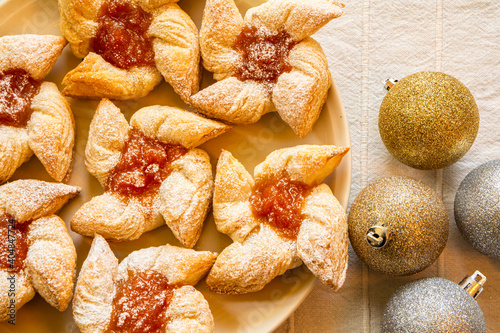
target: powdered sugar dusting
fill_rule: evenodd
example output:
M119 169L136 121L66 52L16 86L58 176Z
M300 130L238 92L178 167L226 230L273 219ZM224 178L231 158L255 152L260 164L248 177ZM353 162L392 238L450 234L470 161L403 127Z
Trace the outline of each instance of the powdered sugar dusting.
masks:
M21 223L54 213L60 209L69 199L73 197L81 191L80 187L57 183L53 183L35 180L18 180L0 186L0 209L13 216L17 221Z
M71 222L72 229L81 234L92 236L97 232L106 238L120 241L136 239L145 232L161 226L166 222L180 242L187 247L193 247L198 238L210 204L213 181L209 155L194 147L226 131L230 127L177 108L156 106L145 107L137 111L130 120L130 137L136 135L138 139L131 147L125 136L113 137L107 134L119 125L126 127L126 120L112 103L105 99L107 104L101 103L91 125L91 130L86 150L86 158L92 162L95 154L101 161L92 164L92 175L103 175L99 179L106 189L105 194L94 198L77 211ZM113 147L113 152L120 158L114 159L117 163L111 168L100 147ZM174 206L184 211L174 217L168 209ZM140 173L144 175L149 167L151 172L142 183L136 175ZM106 110L104 106L118 116L105 117L100 114ZM182 175L183 182L176 182L177 177L171 178L173 173L177 176ZM162 191L166 182L169 187L169 191ZM118 186L112 185L115 179ZM186 193L186 185L190 186ZM175 195L169 199L169 194ZM156 168L161 171L155 173ZM126 187L122 192L121 187Z
M33 80L25 70L13 69L0 73L0 124L19 127L25 127L31 115L31 109L30 109L32 98L38 93L40 86L40 82Z
M227 1L207 1L205 9L200 40L203 59L210 59L203 62L207 69L215 72L214 78L222 81L204 89L191 97L191 103L200 113L236 124L248 124L257 122L264 113L276 110L300 138L304 138L312 129L326 100L326 96L331 83L330 75L326 58L319 44L312 45L309 37L332 19L342 15L343 4L329 0L270 0L259 6L249 9L245 15L243 29L238 29L239 18L237 13L228 16L226 8L234 9ZM296 71L299 75L290 75L281 86L278 94L273 94L281 78ZM242 85L232 84L231 78L236 78ZM294 62L291 58L292 48L296 54ZM215 23L227 21L231 22L226 25ZM259 93L259 88L265 90L265 94ZM319 57L325 61L314 62ZM228 43L237 35L234 43ZM229 91L233 85L239 88ZM299 82L291 82L296 78ZM301 83L305 78L307 83Z
M4 36L0 37L0 72L11 69L22 69L28 72L30 76L37 80L42 80L51 70L67 42L62 36L44 35L25 34L21 35Z
M18 272L17 277L26 274L29 278L28 287L33 288L51 305L61 311L65 310L71 301L76 269L76 251L72 240L68 233L64 221L57 216L51 214L57 210L70 198L81 190L77 187L34 180L20 180L0 186L0 211L3 221L0 226L2 239L7 229L7 237L2 243L9 244L9 252L11 243L15 245L14 257L20 256L16 260L15 267ZM14 269L8 260L8 268L3 265L0 269L12 272ZM8 252L3 247L2 252ZM5 257L2 253L2 262Z
M254 210L249 217L242 208L242 203L252 201L250 190L242 191L242 182L232 178L240 177L246 171L227 151L220 160L217 169L214 202L214 217L219 231L231 234L236 230L245 228L252 223L257 225L247 234L237 239L220 254L207 278L208 290L226 294L239 294L258 291L274 278L287 270L298 266L304 261L324 283L338 290L344 281L347 264L348 239L345 213L327 185L316 185L321 181L336 167L347 150L333 146L319 146L303 145L274 151L260 164L255 168L256 181L253 185L254 191L257 181L271 179L277 175L282 175L290 179L299 179L311 184L295 214L300 214L300 224L296 238L286 237L278 230L265 221L270 216L257 215ZM269 199L271 205L277 205L276 201L283 200L284 193L273 193L273 197ZM276 187L276 191L290 191L284 186ZM221 180L225 175L231 179ZM231 197L224 193L235 193ZM327 239L318 236L328 235ZM221 224L221 215L225 217ZM225 213L232 210L232 214Z
M74 285L76 274L76 250L63 220L57 216L53 215L47 217L43 217L32 222L29 226L28 238L29 242L29 249L26 261L26 269L37 292L50 304L61 311L65 310L68 306L72 298Z
M236 72L236 76L242 81L251 80L264 83L272 86L277 80L282 73L291 71L292 68L288 60L288 54L295 43L285 31L273 32L264 26L255 27L253 26L245 26L236 41L235 48L242 54L242 61Z
M89 254L82 267L76 288L73 312L76 323L82 331L105 332L119 328L128 328L127 332L157 332L158 326L164 328L166 324L175 321L180 331L190 331L191 326L181 320L184 319L204 325L208 323L209 327L208 332L213 332L213 318L206 302L201 294L190 287L189 292L200 296L195 298L184 295L181 303L178 299L174 305L179 318L167 318L169 305L165 303L178 290L186 290L185 285L194 285L206 274L215 260L216 254L206 251L196 251L168 245L143 249L133 252L119 264L108 244L100 235L96 235ZM145 312L151 310L155 313L153 318L148 318ZM113 303L117 312L111 314ZM182 276L182 279L175 279Z

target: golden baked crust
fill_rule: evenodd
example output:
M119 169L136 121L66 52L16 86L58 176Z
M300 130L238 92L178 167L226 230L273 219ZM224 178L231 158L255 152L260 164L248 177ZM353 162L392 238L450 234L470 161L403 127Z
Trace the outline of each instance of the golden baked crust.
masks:
M120 100L125 100L136 99L144 96L152 90L155 86L161 82L161 75L155 68L145 67L137 67L127 70L118 68L105 61L102 57L92 52L90 52L76 68L66 74L61 84L66 85L62 92L65 96L98 98L105 97Z
M31 116L26 126L22 127L16 127L5 125L0 125L0 183L10 178L17 168L31 157L34 153L42 163L50 176L58 181L68 180L72 169L75 128L74 119L69 104L59 91L56 85L50 82L42 82L38 92L31 101ZM0 37L0 73L5 71L22 69L29 73L32 78L39 81L43 79L52 68L67 42L63 37L46 35L18 35Z
M79 187L56 183L52 183L36 180L17 180L0 186L0 210L14 217L21 223L27 221L36 219L53 214L59 210L66 202L80 192L81 189Z
M336 290L340 288L344 282L347 267L348 245L347 224L345 211L326 184L318 184L337 167L349 149L345 147L304 145L275 151L254 169L254 180L239 162L227 151L222 152L217 165L213 206L214 216L217 229L231 237L235 241L221 252L207 278L207 287L212 291L227 294L238 294L259 291L274 278L304 262L309 269L326 284ZM249 202L255 182L262 181L277 175L285 175L288 179L312 186L312 190L306 197L301 211L302 221L296 239L284 237L260 217L255 216Z
M129 69L121 69L109 63L91 49L91 40L96 36L99 26L98 21L101 8L107 1L103 0L59 0L59 11L61 16L60 27L63 34L69 42L73 53L80 58L84 58L83 62L65 76L63 84L68 86L62 91L64 95L78 97L99 98L103 97L122 100L136 99L147 95L164 78L185 101L193 94L199 90L200 75L198 33L197 28L190 18L177 4L177 0L152 1L148 0L124 0L132 6L138 6L148 13L152 15L152 21L147 32L147 36L153 39L154 61L156 66L135 66Z
M259 6L249 9L243 20L233 0L207 0L203 16L202 27L200 31L200 47L204 67L214 73L214 78L220 81L193 95L190 100L192 106L205 115L236 124L249 124L258 121L263 114L276 110L299 137L303 138L310 132L321 111L331 84L331 77L326 57L320 45L309 36L332 19L341 16L343 5L335 1L327 0L270 0ZM256 28L259 39L265 40L266 36L276 36L285 33L291 49L285 57L291 69L280 72L276 82L268 83L252 78L241 79L237 77L239 72L245 65L251 51L241 51L237 45L241 34L248 28ZM259 64L254 71L267 71ZM261 47L272 53L268 44ZM252 44L253 49L259 45Z
M26 34L24 35L12 35L0 37L0 73L9 69L25 69L35 80L42 80L50 71L67 43L64 37L48 35L34 35Z
M108 244L99 234L95 235L89 254L81 269L76 286L73 307L73 318L82 332L104 332L110 323L113 307L112 303L120 284L128 280L131 275L142 272L152 272L160 274L168 280L169 284L180 286L174 290L171 304L166 308L165 332L214 332L214 321L207 302L201 293L192 287L200 281L206 274L215 261L216 254L206 251L196 251L167 245L158 247L153 247L133 252L119 264Z
M129 126L120 110L105 98L99 105L90 126L89 135L86 150L86 165L89 172L97 178L106 190L104 194L94 198L79 209L71 221L71 229L83 235L92 236L97 233L108 239L119 241L136 239L145 232L158 227L166 223L180 242L186 247L193 247L199 237L205 217L209 208L213 189L213 181L211 164L207 153L195 147L210 139L227 131L229 127L176 108L161 106L152 106L141 109L132 116ZM168 144L178 143L187 149L186 153L171 164L172 171L162 182L150 205L145 205L138 197L124 198L106 188L109 177L120 160L126 142L132 129L138 130L147 137Z
M80 192L80 188L63 184L46 182L35 180L19 180L0 186L0 214L7 214L21 224L29 223L27 234L28 246L27 256L20 271L16 273L9 272L9 269L0 269L0 322L10 319L7 307L10 301L9 296L10 281L6 278L14 276L16 285L15 301L16 311L33 297L36 291L51 305L62 312L67 308L72 298L76 271L76 251L63 220L54 214L71 198Z
M214 320L209 308L208 302L204 299L203 295L192 286L184 286L175 290L172 300L166 312L166 316L168 319L165 329L166 333L189 333L193 332L208 333L214 332Z

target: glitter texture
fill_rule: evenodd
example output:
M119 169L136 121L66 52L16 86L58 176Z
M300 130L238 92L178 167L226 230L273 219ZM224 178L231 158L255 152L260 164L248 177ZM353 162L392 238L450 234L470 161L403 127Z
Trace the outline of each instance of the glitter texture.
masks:
M476 300L457 284L443 278L426 278L409 283L395 292L385 307L382 320L381 331L385 333L425 332L430 333L446 332L477 333L486 333L486 328L484 316Z
M356 198L351 207L348 220L349 237L353 248L359 258L371 268L379 272L390 275L410 275L421 271L433 263L438 257L446 245L449 228L449 219L444 205L434 190L422 182L413 178L401 176L381 178L367 186ZM375 248L369 245L366 239L366 234L371 226L385 226L389 233L387 243L383 248Z
M495 160L483 164L470 172L461 183L456 194L454 206L455 217L456 223L461 233L468 242L476 249L482 253L493 257L500 258L500 209L499 205L500 199L500 160Z
M476 137L479 126L479 115L477 106L473 96L464 84L453 77L444 73L427 71L413 74L402 79L391 88L385 97L381 105L379 115L379 131L384 144L392 155L401 162L417 169L438 169L451 165L460 159L471 147Z

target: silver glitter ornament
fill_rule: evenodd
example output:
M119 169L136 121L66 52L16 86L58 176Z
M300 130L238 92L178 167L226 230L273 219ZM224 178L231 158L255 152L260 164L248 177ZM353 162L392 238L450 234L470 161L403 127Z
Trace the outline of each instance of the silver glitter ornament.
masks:
M456 224L464 238L476 249L482 253L492 257L500 258L500 207L498 204L500 201L500 160L494 160L483 164L470 172L461 183L457 191L455 198L454 208Z
M484 275L476 271L472 277L467 277L459 284L440 278L428 278L415 281L404 286L395 292L385 306L380 330L385 333L439 333L449 332L472 333L486 333L486 328L484 316L475 298L479 294L486 279Z
M417 169L438 169L451 165L457 161L467 152L474 142L479 128L479 115L476 103L472 95L465 85L452 76L439 72L424 71L410 75L396 83L388 84L390 88L381 105L379 113L379 130L382 140L390 153L401 162Z
M443 250L448 239L449 221L447 213L443 203L433 189L421 181L406 176L395 176L380 179L370 184L358 194L351 206L348 218L348 226L350 242L358 257L371 268L384 274L401 276L414 274L426 268L436 260Z

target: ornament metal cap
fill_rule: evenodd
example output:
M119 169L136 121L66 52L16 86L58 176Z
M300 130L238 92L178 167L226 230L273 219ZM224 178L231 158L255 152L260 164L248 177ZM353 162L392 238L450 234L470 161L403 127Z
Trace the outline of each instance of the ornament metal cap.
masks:
M384 88L389 91L399 80L398 80L394 78L390 77L384 81Z
M386 245L389 238L389 232L387 228L383 226L374 226L370 227L366 234L366 239L370 246L377 249L383 248Z
M483 290L483 286L487 279L485 275L484 275L480 272L476 270L472 276L465 275L467 276L458 284L475 299L476 299Z

